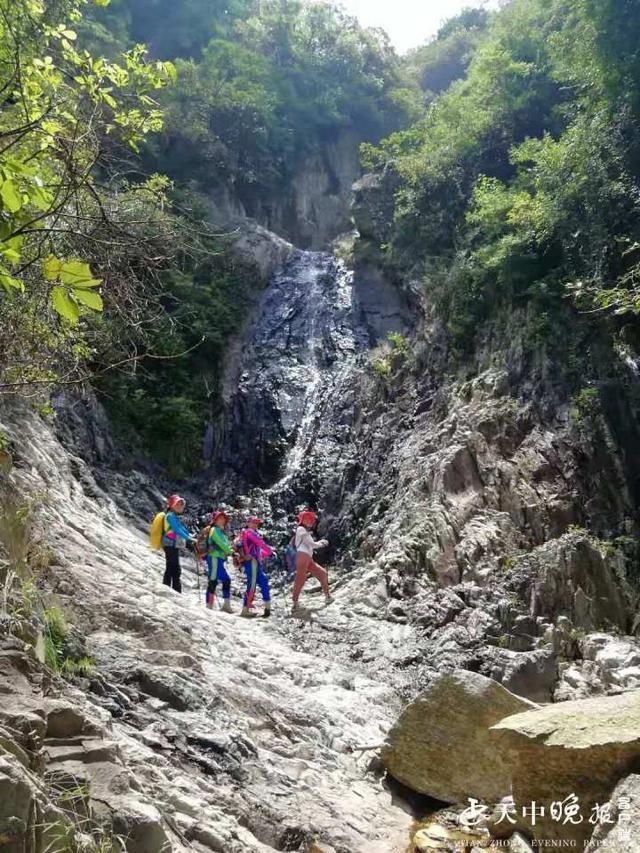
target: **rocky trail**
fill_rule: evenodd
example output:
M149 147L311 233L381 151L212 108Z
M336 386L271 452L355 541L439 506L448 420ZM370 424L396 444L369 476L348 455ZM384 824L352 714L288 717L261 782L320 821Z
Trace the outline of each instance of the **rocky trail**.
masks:
M298 849L301 843L315 841L317 851L388 851L406 848L410 816L394 803L380 776L367 770L371 753L358 748L380 744L401 703L396 689L358 666L326 654L313 654L308 634L353 631L343 593L331 610L323 610L307 596L313 622L293 622L276 599L274 620L243 620L234 615L206 611L198 595L195 576L186 565L184 595L178 595L161 585L163 560L149 551L145 535L130 531L106 498L99 502L86 491L99 490L81 461L70 457L35 418L20 418L21 446L27 450L15 459L21 485L48 495L42 511L53 559L46 582L84 636L85 651L96 661L96 676L83 680L80 691L57 682L50 689L75 705L83 720L65 739L46 740L43 747L50 757L47 772L93 782L92 798L121 816L115 824L140 841L127 848L140 851L158 849L157 838L165 835L172 848L229 851ZM14 727L30 714L45 714L49 700L30 687L16 691L6 669L1 691L12 695L0 718ZM378 660L403 643L403 634L392 626L373 651ZM71 471L80 467L80 481Z

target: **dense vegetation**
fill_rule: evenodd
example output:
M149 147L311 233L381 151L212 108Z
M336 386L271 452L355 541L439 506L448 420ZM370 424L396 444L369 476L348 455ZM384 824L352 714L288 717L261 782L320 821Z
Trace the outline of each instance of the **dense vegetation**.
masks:
M362 29L355 20L329 5L304 3L297 0L237 0L231 4L199 0L142 2L138 0L113 0L90 31L94 40L106 31L113 34L122 50L144 40L156 56L175 59L179 82L166 93L164 133L157 135L145 155L145 167L214 194L228 187L252 216L286 192L303 156L334 140L341 129L352 129L361 140L376 140L416 115L419 104L418 88L403 75L401 65L382 32Z
M430 58L440 53L439 95L430 100L422 118L408 129L390 136L378 148L366 147L367 165L385 170L396 193L393 223L382 250L388 263L422 276L428 292L439 302L460 349L469 351L485 321L525 304L538 332L551 340L561 319L566 323L568 295L581 310L627 315L639 309L639 177L640 44L634 35L640 22L640 4L634 0L515 0L488 21L464 16L449 24L427 51ZM633 334L633 322L625 316L625 334Z
M250 210L285 193L301 157L349 127L362 139L377 140L417 108L417 88L402 81L399 63L382 34L366 31L333 7L280 0L222 3L199 0L171 3L166 0L27 0L18 4L0 0L0 117L1 201L3 218L1 279L3 320L0 366L1 389L39 395L42 389L91 377L128 446L152 456L175 474L188 472L197 464L204 425L219 404L219 376L226 340L241 324L259 285L252 270L238 268L207 224L209 199L223 184ZM148 43L151 60L139 43Z
M640 50L635 34L640 23L640 0L513 0L496 14L470 8L444 25L435 38L400 61L382 33L366 30L333 6L289 0L93 0L0 0L0 311L0 390L33 392L92 377L128 446L155 457L177 475L197 466L203 427L219 408L219 373L228 339L243 321L260 285L250 270L239 267L207 225L211 201L224 188L250 212L266 209L288 191L302 160L348 130L363 142L364 165L385 175L392 217L375 250L396 275L419 276L446 319L460 355L471 350L487 322L525 306L535 335L552 341L579 316L604 317L620 347L634 341L640 300L639 144Z

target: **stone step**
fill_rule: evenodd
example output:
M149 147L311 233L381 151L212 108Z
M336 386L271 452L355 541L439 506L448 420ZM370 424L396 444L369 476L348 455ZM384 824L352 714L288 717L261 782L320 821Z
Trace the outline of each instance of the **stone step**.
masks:
M118 748L116 743L98 738L74 738L67 740L59 740L54 743L48 740L44 743L44 750L47 760L52 763L61 764L71 761L81 762L87 764L99 762L112 762L117 760L119 756Z

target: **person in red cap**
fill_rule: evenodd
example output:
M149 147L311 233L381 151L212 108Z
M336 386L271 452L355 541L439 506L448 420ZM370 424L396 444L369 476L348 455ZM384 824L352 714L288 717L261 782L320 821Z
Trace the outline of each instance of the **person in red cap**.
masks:
M269 581L262 567L263 561L272 555L274 551L257 532L257 528L264 524L262 520L255 516L248 518L247 527L241 534L241 544L244 555L244 565L247 581L247 587L244 599L244 604L241 614L244 618L253 616L252 607L257 585L260 586L264 607L263 616L267 618L271 615L270 592Z
M222 582L223 598L222 610L228 613L232 612L230 600L231 596L231 579L227 571L226 564L227 558L233 553L233 549L224 532L226 526L229 520L228 514L221 510L213 512L211 519L211 524L207 541L207 552L208 580L206 592L206 606L213 610L216 589L218 581Z
M333 600L330 594L327 571L315 562L313 558L315 549L325 547L328 543L326 539L315 541L311 532L315 526L317 519L316 514L310 510L304 510L298 517L298 525L295 536L296 560L296 571L292 596L294 614L299 608L298 599L309 575L315 577L320 583L327 604L330 604Z
M172 587L178 593L182 593L181 579L180 548L183 543L194 539L182 522L179 517L185 510L186 502L181 496L175 494L168 497L164 522L164 532L162 540L162 544L166 559L166 566L162 584Z

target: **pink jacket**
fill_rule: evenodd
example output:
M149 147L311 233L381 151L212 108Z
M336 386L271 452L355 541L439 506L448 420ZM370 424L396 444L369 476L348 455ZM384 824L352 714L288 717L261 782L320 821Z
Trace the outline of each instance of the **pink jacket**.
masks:
M251 558L261 561L272 555L274 551L262 538L257 532L249 528L243 531L242 536L242 543L244 551L249 554Z

